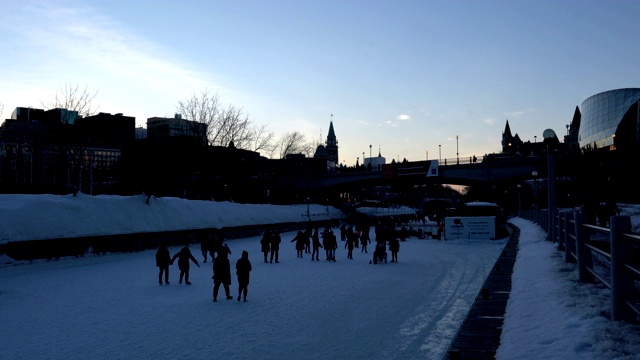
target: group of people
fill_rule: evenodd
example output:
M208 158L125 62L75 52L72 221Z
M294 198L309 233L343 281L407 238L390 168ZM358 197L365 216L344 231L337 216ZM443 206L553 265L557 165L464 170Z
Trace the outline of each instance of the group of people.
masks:
M219 233L215 233L201 241L201 249L205 264L209 255L213 262L213 302L217 301L220 285L224 288L226 299L233 299L230 293L231 277L231 268L229 258L231 251ZM303 258L303 253L311 253L311 261L319 261L319 255L321 247L325 250L326 260L336 262L335 252L338 247L337 237L328 225L320 234L318 227L308 226L305 231L299 231L291 242L295 242L296 251L299 258ZM184 247L172 257L166 245L161 243L156 253L156 265L159 269L158 280L160 284L169 284L169 268L177 258L180 271L179 283L192 284L189 280L190 262L200 266L197 260L192 254L188 246ZM391 254L391 262L398 262L397 256L400 246L399 240L387 226L382 225L376 228L376 246L371 263L386 262L386 245L388 241ZM348 250L347 259L353 259L353 250L361 244L362 248L361 252L368 253L367 245L371 243L369 233L370 229L368 225L353 227L343 225L340 229L341 240L346 242L344 247ZM280 231L276 230L266 229L260 241L265 263L279 263L278 254L281 241ZM243 298L246 303L250 274L252 268L247 251L243 251L241 256L236 263L236 273L238 281L238 302Z
M178 252L172 258L166 244L161 244L156 253L156 266L159 267L159 273L158 278L160 286L163 284L163 277L164 275L165 284L169 285L169 266L173 264L176 258L178 258L178 265L180 272L179 283L182 284L183 278L187 285L190 285L189 278L190 260L194 262L199 268L199 263L193 256L187 246L184 247Z
M209 253L213 262L213 301L216 302L220 286L222 285L227 299L233 299L230 293L231 277L231 270L229 258L231 251L226 243L222 243L218 247L214 239L222 239L222 237L214 235L203 241L201 247L205 263ZM200 267L199 263L192 254L188 246L185 246L172 257L166 245L161 243L156 253L156 265L159 269L158 279L160 284L163 285L163 277L165 284L169 284L169 268L177 258L180 271L179 283L182 284L183 279L188 286L192 283L189 281L190 261ZM236 263L236 273L238 281L238 293L237 300L247 302L248 287L252 268L247 251L243 251L241 256Z
M204 258L203 263L206 263L208 254L210 254L211 260L213 261L216 253L220 250L224 243L224 238L222 233L218 231L214 230L213 232L207 235L202 239L201 244L201 250L203 258Z
M299 231L291 241L295 246L296 253L298 258L303 258L303 254L310 253L312 261L319 261L319 256L320 248L324 248L327 261L336 261L335 252L338 247L337 238L329 226L325 227L324 231L320 235L318 227L308 226L305 231ZM358 224L355 227L344 224L340 227L340 239L345 242L344 248L347 249L347 259L353 259L353 249L360 247L362 253L368 253L368 245L371 244L370 229L370 225L366 224ZM376 227L376 247L373 258L372 263L376 263L381 261L381 254L384 254L384 262L386 262L387 242L391 253L391 262L397 262L400 248L400 243L395 231L389 224L378 224ZM265 236L262 241L265 254L265 261L266 263L268 249L265 246Z
M261 245L261 250L264 256L264 263L273 263L275 257L275 262L279 264L279 250L281 239L280 232L277 230L272 230L267 228L264 233L260 241ZM269 256L269 261L267 260Z
M319 261L320 248L324 248L327 261L336 261L335 256L335 251L337 248L337 240L335 235L329 226L325 227L324 231L320 235L318 226L314 228L310 226L304 231L299 231L291 241L291 242L295 242L296 253L298 258L303 258L303 253L311 253L311 261ZM322 242L320 241L320 237L322 237Z

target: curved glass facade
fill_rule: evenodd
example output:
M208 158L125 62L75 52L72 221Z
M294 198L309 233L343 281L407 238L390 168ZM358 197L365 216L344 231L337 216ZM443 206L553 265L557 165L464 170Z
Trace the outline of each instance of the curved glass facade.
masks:
M624 116L632 105L640 100L640 88L624 88L603 92L592 96L583 101L581 108L581 121L578 136L580 148L584 149L586 148L597 149L606 148L614 144L614 136Z

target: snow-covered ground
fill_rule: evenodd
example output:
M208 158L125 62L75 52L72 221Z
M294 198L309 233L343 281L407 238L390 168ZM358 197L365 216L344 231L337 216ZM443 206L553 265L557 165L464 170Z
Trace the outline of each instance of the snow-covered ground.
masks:
M504 246L504 240L468 240L442 241L412 238L400 244L399 263L369 265L370 255L354 250L354 260L347 260L344 243L339 243L336 262L312 261L309 254L296 259L292 233L284 233L279 264L263 263L258 237L229 240L232 268L242 251L247 249L253 268L247 303L225 299L212 303L211 262L203 263L198 244L190 246L201 267L191 264L191 285L178 284L178 266L170 266L171 285L158 285L154 251L73 258L50 261L16 262L4 256L0 268L0 359L203 359L207 358L268 359L441 359ZM506 313L498 359L636 359L640 351L640 327L607 320L611 293L600 285L578 284L574 265L564 263L554 244L545 241L540 227L517 217L511 222L521 229L520 246L513 276L513 289ZM178 227L216 227L299 220L308 214L318 219L342 216L335 209L322 206L304 205L287 207L191 201L169 198L154 199L149 207L141 197L40 196L0 195L0 231L2 242L28 239L137 231L174 230ZM233 278L232 295L237 296L237 280ZM180 248L169 248L174 255Z

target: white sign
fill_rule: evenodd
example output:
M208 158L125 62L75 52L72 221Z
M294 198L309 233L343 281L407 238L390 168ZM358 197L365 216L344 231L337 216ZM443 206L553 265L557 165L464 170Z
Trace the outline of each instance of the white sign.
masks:
M464 239L495 239L496 216L488 216L486 217L446 217L445 220L444 232L445 240Z

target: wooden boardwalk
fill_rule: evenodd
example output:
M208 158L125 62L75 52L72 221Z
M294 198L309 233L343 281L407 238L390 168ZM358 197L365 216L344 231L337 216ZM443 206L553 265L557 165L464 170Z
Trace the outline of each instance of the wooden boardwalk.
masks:
M504 316L511 289L511 278L515 262L518 245L519 230L513 227L511 236L478 295L443 360L474 360L495 359L495 353L499 346Z

